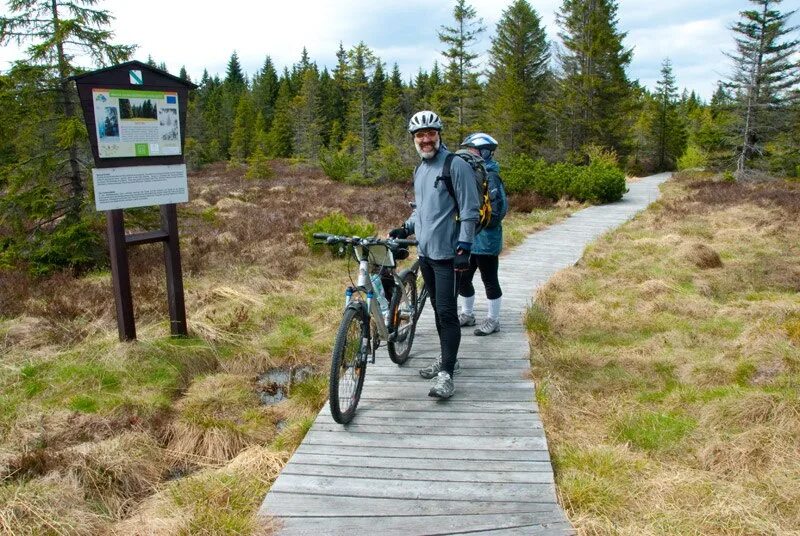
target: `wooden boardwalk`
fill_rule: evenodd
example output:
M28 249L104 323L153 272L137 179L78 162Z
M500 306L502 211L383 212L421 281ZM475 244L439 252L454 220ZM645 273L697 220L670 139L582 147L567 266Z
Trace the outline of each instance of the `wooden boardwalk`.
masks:
M528 237L524 243L500 258L500 281L504 293L500 332L488 337L474 337L471 328L463 330L459 357L463 372L455 377L456 394L445 402L428 397L429 381L419 377L417 370L438 356L439 350L430 304L421 317L410 360L402 367L393 364L381 349L375 364L368 366L362 398L355 418L346 428L333 422L326 404L302 443L268 493L259 513L281 519L281 535L368 535L393 536L467 534L504 535L563 535L575 533L556 500L553 472L529 374L529 345L521 320L538 287L558 271L577 262L586 245L602 233L626 221L658 197L658 185L669 177L663 173L632 184L622 202L584 209L563 222ZM476 273L476 319L485 316L485 296Z

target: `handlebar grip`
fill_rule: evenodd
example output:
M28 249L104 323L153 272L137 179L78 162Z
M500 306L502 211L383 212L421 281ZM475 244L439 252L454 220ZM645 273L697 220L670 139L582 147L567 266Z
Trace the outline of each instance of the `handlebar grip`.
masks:
M397 245L402 246L415 246L419 245L417 240L409 239L394 239L394 241Z
M333 236L327 233L314 233L312 236L317 239L326 239L331 236Z

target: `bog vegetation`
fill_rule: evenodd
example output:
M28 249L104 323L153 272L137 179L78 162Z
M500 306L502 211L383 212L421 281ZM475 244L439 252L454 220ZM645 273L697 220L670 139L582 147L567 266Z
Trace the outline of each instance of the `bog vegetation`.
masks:
M800 183L783 181L755 185L732 183L709 173L683 173L663 186L663 197L633 221L595 243L576 267L561 272L542 288L527 318L538 398L554 461L558 491L577 528L584 534L796 534L800 523L800 450L800 245L795 237L800 220Z

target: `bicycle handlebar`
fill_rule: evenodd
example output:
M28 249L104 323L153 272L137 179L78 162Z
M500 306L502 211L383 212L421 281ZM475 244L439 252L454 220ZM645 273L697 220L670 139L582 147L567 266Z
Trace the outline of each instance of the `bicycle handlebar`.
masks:
M415 240L394 238L382 239L375 237L368 237L364 238L356 236L349 237L327 234L329 233L314 233L313 238L324 240L326 244L331 244L342 243L352 245L370 246L375 245L383 245L393 249L406 246L415 246L419 243Z

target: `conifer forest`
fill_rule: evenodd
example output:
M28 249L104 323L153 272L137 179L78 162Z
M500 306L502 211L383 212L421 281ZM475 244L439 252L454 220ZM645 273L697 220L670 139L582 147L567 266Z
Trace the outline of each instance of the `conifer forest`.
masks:
M708 102L677 80L666 50L656 88L642 87L628 72L635 49L619 26L617 0L563 0L557 15L559 43L549 41L540 15L529 0L516 0L504 9L496 27L488 28L467 0L453 0L452 23L429 30L438 34L441 56L431 65L420 65L415 77L403 76L397 64L389 64L363 42L338 48L334 67L320 67L304 48L293 65L279 68L265 49L263 63L255 73L245 73L235 50L231 53L225 73L203 73L190 97L184 154L190 171L221 161L266 174L273 159L290 159L320 166L329 178L361 186L408 181L418 158L406 130L408 118L419 109L437 110L445 122L444 141L452 148L470 131L488 131L500 141L499 156L510 193L532 190L555 199L564 195L606 202L591 184L578 187L565 183L556 166L584 167L600 161L631 177L674 169L703 167L726 173L733 182L772 176L797 177L800 172L800 83L798 29L780 0L748 0L730 28L729 70ZM36 275L64 269L82 270L107 263L101 237L103 225L92 204L89 140L70 76L135 58L136 43L116 44L113 15L90 0L13 0L0 18L0 45L17 43L24 52L0 77L0 270L23 268ZM489 50L477 50L478 38L488 36ZM166 71L166 66L150 56L147 63ZM65 52L65 44L80 49L81 56ZM153 116L153 110L141 109L130 113ZM593 180L604 181L602 164ZM176 76L189 81L184 67Z

